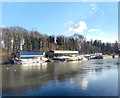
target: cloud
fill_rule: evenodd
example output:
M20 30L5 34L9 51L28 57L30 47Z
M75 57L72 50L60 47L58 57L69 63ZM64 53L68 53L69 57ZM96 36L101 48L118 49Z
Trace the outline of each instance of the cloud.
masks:
M93 14L98 11L99 11L102 16L104 15L103 9L102 11L96 4L91 4L92 9L90 10L92 11L88 12Z
M91 15L94 13L92 12L90 12L87 14Z
M90 29L88 32L88 33L93 32L99 32L101 30L94 29Z
M95 4L91 4L92 7L97 5Z
M88 17L96 13L97 12L98 12L102 15L100 16L104 16L104 11L99 8L96 4L92 4L89 6L93 7L91 8L91 12L90 10L87 15L83 16L81 19L87 18Z
M85 36L87 40L92 40L90 39L95 40L101 40L102 42L106 42L115 43L113 42L118 41L117 37L112 38L112 39L108 37L109 38L107 38L103 36L94 36L89 35Z
M64 23L64 26L71 26L69 25L73 24L75 23L73 21L68 21L70 22Z
M91 11L87 14L91 15L95 13L99 10L101 9L99 8L95 5L93 7L92 5Z
M89 33L94 32L99 32L101 33L99 33L99 36L101 36L105 33L103 32L101 32L100 31L102 30L95 29L91 29L87 32ZM87 36L89 39L91 36ZM93 38L98 38L93 36L92 36Z
M78 33L82 33L87 27L86 23L83 21L81 21L73 27L69 28L66 32L63 33L68 34L71 33L69 34Z
M101 15L104 16L104 11L102 10L100 10Z
M0 25L1 28L5 28L7 26L3 25Z
M94 7L91 9L95 11L99 9L100 8Z
M83 2L88 2L90 0L83 0Z
M104 40L102 39L104 38L95 36L87 35L86 38L88 40L92 40L90 39L97 40Z
M101 37L104 33L105 32L100 32L99 36L100 35Z

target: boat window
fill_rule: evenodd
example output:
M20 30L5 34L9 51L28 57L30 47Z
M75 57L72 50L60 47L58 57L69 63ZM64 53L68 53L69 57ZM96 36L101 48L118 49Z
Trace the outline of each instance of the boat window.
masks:
M36 57L20 57L20 59L34 59Z

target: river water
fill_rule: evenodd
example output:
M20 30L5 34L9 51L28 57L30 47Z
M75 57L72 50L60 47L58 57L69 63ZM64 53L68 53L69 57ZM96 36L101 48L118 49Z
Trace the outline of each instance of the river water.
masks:
M93 60L81 62L75 62L77 61L71 62L57 62L53 63L49 62L50 63L34 64L14 65L2 65L2 73L3 79L2 77L3 87L2 92L3 96L118 96L118 73L119 63L119 59L99 59L97 60Z

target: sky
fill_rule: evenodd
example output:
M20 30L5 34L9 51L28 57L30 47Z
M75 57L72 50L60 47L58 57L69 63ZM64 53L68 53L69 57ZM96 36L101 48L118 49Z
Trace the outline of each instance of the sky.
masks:
M75 33L77 33L83 35L88 40L92 40L90 39L97 40L102 40L102 42L113 42L118 41L118 3L116 2L2 2L2 27L19 26L24 28L30 31L31 30L36 30L43 34L52 35L58 36L57 35L71 36Z

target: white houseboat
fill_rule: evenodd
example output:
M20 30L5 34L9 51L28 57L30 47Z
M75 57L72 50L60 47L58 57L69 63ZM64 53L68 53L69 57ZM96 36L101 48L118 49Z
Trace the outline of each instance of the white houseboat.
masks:
M81 59L80 55L79 57L78 55L78 51L62 50L51 50L50 53L52 60L66 61L77 61Z
M48 60L49 59L45 58L45 52L19 52L16 54L16 58L14 59L14 63L20 64L29 63L40 63L44 62Z

